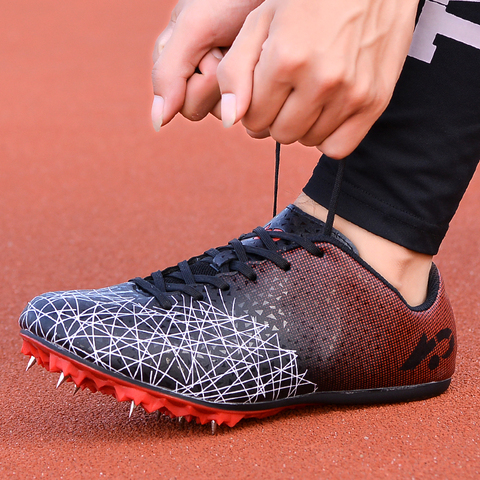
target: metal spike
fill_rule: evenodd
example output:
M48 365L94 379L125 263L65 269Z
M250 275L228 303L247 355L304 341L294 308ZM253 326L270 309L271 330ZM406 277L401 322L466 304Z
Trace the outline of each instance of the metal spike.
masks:
M75 389L74 390L73 395L74 397L79 390L80 390L80 386L75 385Z
M211 431L212 435L216 435L217 431L217 427L218 425L216 421L214 420L212 420L211 423Z
M63 372L61 372L61 373L56 386L57 389L67 380L68 376L65 376Z
M36 361L36 358L33 356L31 356L29 360L28 364L25 371L28 371L34 364L35 366Z
M136 406L134 401L132 399L131 403L129 415L129 419L130 418Z

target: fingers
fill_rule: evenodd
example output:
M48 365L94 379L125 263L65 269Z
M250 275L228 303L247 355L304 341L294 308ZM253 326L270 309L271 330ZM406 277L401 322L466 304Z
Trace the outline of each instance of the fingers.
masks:
M387 94L379 95L385 88L381 86L379 81L369 87L360 80L355 83L355 88L339 97L334 98L334 102L327 103L321 116L308 132L298 141L303 144L309 146L316 146L321 151L332 158L340 159L350 154L359 144L388 105L390 98Z
M189 120L196 121L203 119L210 111L214 110L216 106L220 101L221 96L216 75L217 68L223 55L220 49L216 48L209 51L201 61L198 67L199 73L194 73L187 82L185 99L181 113L184 116Z
M152 59L154 64L158 59L163 49L170 38L172 34L175 27L175 23L171 20L168 25L165 29L158 37L156 41L152 55Z
M353 152L367 134L373 124L377 120L377 115L374 115L370 112L362 112L351 116L346 120L330 135L321 143L317 147L321 152L334 159L342 159ZM299 143L304 143L301 139Z
M169 23L164 30L158 37L156 41L152 55L152 59L154 64L156 63L163 49L170 38L173 32L175 26L175 22L171 19ZM164 108L164 98L159 95L154 95L154 99L151 114L152 118L152 122L154 129L158 132L163 124Z
M318 118L307 131L301 134L297 138L303 145L310 146L317 146L323 142L345 122L349 118L356 114L361 110L361 106L354 107L348 100L347 95L341 95L340 98L335 98L333 102L327 102L324 106ZM300 133L299 129L295 129L295 133Z
M316 123L322 114L321 105L316 104L310 94L310 90L305 92L300 89L295 89L289 94L270 126L267 125L270 135L278 142L284 144L290 144L305 136ZM274 111L266 112L265 116L260 113L255 116L252 108L247 114L244 120L244 124L258 132L265 130L265 122L268 122L275 113ZM262 124L258 120L258 115L262 115ZM248 120L252 114L252 121ZM321 142L316 142L315 145Z
M224 126L228 128L241 119L245 114L250 105L254 78L254 72L262 51L262 46L268 36L268 32L272 17L269 11L259 7L247 17L243 26L230 49L218 67L217 76L222 96L221 113Z
M243 118L243 123L246 128L255 132L261 132L268 128L272 129L276 118L285 106L285 102L294 94L291 82L285 82L275 76L276 66L272 64L270 56L268 60L262 60L267 56L262 53L254 73L254 87L249 108Z
M220 99L210 112L213 116L214 116L219 120L221 120L221 101Z
M248 135L253 138L256 139L262 139L270 137L270 133L269 129L266 129L262 131L258 132L254 132L250 130L246 129Z
M181 14L177 19L174 28L169 25L163 33L157 43L155 56L157 56L152 73L152 80L155 98L152 108L152 121L157 132L161 126L169 122L182 108L185 100L187 81L195 72L197 66L210 48L208 46L211 41L212 34L206 29L200 29L197 21L186 14Z

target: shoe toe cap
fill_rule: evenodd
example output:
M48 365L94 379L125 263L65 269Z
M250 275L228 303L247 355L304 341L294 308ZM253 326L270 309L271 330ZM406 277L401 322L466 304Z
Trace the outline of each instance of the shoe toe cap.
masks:
M66 300L51 299L53 294L48 293L39 296L35 298L27 304L20 317L19 322L20 327L42 338L50 339L50 334L58 322Z
M82 337L87 337L94 324L101 325L114 317L116 312L128 301L134 299L137 295L131 284L122 284L108 289L77 291L51 292L38 296L28 303L21 315L19 321L20 328L48 341L61 346L78 335L80 330L84 333ZM87 347L87 351L92 349Z

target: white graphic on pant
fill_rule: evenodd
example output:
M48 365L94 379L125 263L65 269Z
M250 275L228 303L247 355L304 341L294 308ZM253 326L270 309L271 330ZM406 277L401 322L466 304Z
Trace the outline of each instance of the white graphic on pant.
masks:
M480 3L480 0L426 0L414 33L412 42L409 53L409 56L430 64L437 48L434 44L437 35L441 35L476 48L480 50L480 25L474 23L456 16L446 11L446 8L450 1L467 1L473 3Z

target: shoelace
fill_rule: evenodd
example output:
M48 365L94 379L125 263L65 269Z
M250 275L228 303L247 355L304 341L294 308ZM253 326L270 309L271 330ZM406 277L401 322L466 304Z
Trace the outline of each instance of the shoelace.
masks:
M219 290L226 291L231 287L222 277L218 273L238 272L251 281L255 281L257 277L256 272L248 263L253 260L258 261L267 260L273 263L279 268L285 271L290 270L290 263L280 254L288 248L279 248L277 241L282 239L289 249L299 246L316 257L323 257L323 251L313 241L295 234L276 231L266 230L262 227L258 227L251 233L229 242L228 246L209 249L201 257L197 257L192 261L182 261L175 267L171 267L163 271L156 271L146 278L137 277L131 280L137 287L156 298L162 308L169 309L173 307L172 294L176 292L185 294L197 301L204 300L205 286L210 285ZM343 159L340 163L331 199L329 212L323 235L331 235L345 164ZM274 197L274 216L276 216L280 154L280 145L277 141L276 150ZM263 246L253 245L241 242L250 238L255 238L260 241Z
M156 298L163 309L168 309L172 307L172 297L168 293L179 292L190 296L195 300L200 301L204 299L204 285L209 285L226 292L231 286L220 276L195 272L202 270L198 267L200 262L205 262L217 273L238 272L251 281L255 281L257 277L256 272L248 263L253 260L259 261L268 260L284 271L289 271L290 263L281 254L276 241L283 240L288 249L300 246L313 255L319 257L323 257L323 251L312 241L294 234L277 231L266 230L262 227L257 227L252 233L233 240L226 246L207 250L202 257L197 257L193 263L186 261L180 262L177 267L155 272L148 279L136 278L131 281L136 285ZM263 246L251 245L241 241L250 238L255 238L257 244L259 239Z
M338 168L329 206L327 219L325 223L324 234L326 236L331 236L335 216L338 204L339 196L345 168L346 160L345 158L338 161ZM280 156L281 144L276 141L275 158L274 190L273 217L275 217L277 213L277 203L279 179Z

